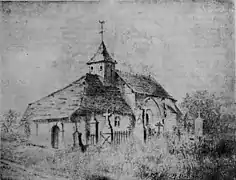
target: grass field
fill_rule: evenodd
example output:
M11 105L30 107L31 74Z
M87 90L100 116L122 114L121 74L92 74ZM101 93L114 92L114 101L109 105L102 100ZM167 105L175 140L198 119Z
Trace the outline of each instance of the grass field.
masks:
M109 146L101 148L95 147L90 147L84 154L78 150L70 150L72 149L60 150L46 149L31 145L27 145L27 143L6 140L2 139L1 156L1 179L56 179L60 180L69 179L112 179L116 180L125 179L136 180L143 179L156 180L189 179L196 180L200 179L207 180L211 178L227 179L232 180L236 179L236 167L235 144L234 150L227 154L219 156L213 152L218 152L217 145L212 145L213 149L205 145L195 144L187 139L187 137L183 137L179 143L173 136L169 136L168 144L163 138L150 140L147 144L141 144L133 138L127 143L114 147Z

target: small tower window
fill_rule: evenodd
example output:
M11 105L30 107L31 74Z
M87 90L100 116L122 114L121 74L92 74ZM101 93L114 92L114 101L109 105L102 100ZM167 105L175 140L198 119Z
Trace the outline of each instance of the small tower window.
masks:
M93 66L91 66L90 69L93 70Z
M114 126L116 127L120 127L120 117L116 116L118 117L115 117Z
M103 69L102 65L101 67L100 65L100 71L104 70Z

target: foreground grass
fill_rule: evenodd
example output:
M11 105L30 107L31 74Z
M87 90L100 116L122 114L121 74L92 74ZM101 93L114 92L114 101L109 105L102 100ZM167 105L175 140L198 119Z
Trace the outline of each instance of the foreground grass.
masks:
M1 179L10 180L19 180L44 179L51 180L55 179L62 180L68 179L63 176L55 176L51 170L46 168L49 166L38 168L38 167L45 159L49 160L48 162L43 165L49 164L50 162L49 158L50 156L52 160L53 155L53 151L52 151L45 149L40 148L36 146L29 146L27 141L18 141L15 139L8 138L10 139L1 138Z
M9 164L8 169L2 165L2 179L6 178L13 179L50 179L50 176L59 179L84 179L88 180L93 179L122 179L125 177L132 177L136 179L162 180L173 179L192 179L196 180L201 179L205 180L210 179L223 179L234 180L236 177L236 157L233 151L227 155L220 155L211 154L213 150L208 151L208 153L203 154L200 144L193 143L183 136L180 141L169 135L168 144L165 138L152 139L145 145L140 143L133 138L127 142L118 146L102 147L104 148L94 147L90 147L84 154L78 150L65 149L67 150L57 150L47 149L35 146L27 146L25 142L15 140L9 141L9 138L2 140L2 147L1 149L2 159L19 165L27 169L31 169L36 175L16 168L13 164Z

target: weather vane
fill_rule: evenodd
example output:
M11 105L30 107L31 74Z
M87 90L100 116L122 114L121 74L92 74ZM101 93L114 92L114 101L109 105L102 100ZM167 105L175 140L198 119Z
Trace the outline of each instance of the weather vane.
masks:
M100 21L99 19L99 23L101 24L101 32L100 30L101 38L102 42L103 40L103 35L104 31L103 26L105 22L106 21Z

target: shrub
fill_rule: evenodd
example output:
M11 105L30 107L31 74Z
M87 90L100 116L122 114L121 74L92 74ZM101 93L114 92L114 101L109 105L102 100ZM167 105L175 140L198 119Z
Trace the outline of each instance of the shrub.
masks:
M204 156L200 156L203 148L207 145L207 141L189 141L188 133L183 133L180 140L173 134L169 133L164 137L158 138L154 137L145 144L140 144L132 137L128 142L124 143L119 146L112 146L100 149L96 147L92 148L91 147L84 153L79 152L74 152L58 154L57 163L57 169L64 172L68 172L68 173L72 179L105 179L109 177L113 177L118 180L121 175L126 175L133 176L139 179L147 179L154 180L162 179L160 180L169 179L205 179L210 178L210 175L218 176L218 174L221 178L234 177L235 165L235 158L225 156L219 157L214 157L211 153L216 146L208 147L212 150Z

